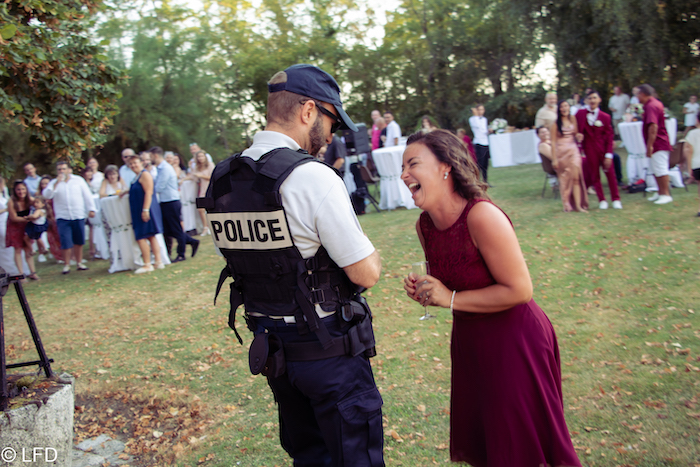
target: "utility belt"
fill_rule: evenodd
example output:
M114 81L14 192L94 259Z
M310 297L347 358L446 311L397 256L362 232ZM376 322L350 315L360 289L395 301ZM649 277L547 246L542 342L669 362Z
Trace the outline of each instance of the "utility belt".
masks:
M370 358L376 355L375 343L372 325L371 312L364 298L358 295L359 300L350 300L340 306L337 314L327 319L336 319L344 334L331 339L324 348L319 341L297 342L286 342L273 330L267 329L263 332L259 332L259 326L255 317L246 316L246 321L250 330L257 333L250 347L249 356L249 362L251 373L255 375L260 373L271 378L277 378L286 372L286 361L313 361L346 355L355 357L361 355ZM287 325L297 330L295 323Z

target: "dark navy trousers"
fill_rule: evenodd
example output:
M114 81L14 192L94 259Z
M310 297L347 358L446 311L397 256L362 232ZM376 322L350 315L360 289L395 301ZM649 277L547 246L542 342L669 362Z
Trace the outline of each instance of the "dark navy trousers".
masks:
M488 182L487 176L490 153L489 146L474 144L476 155L477 164L479 168L483 178L484 182Z
M355 357L343 356L307 362L286 362L286 372L278 378L268 378L268 383L278 403L281 445L293 459L295 467L383 467L382 399L374 380L369 360L363 355ZM256 333L267 331L279 336L283 342L299 342L318 341L314 333L299 335L296 324L287 324L283 321L264 318L252 318L257 325ZM333 338L344 334L334 315L322 320Z
M185 249L187 244L193 244L198 242L184 232L181 223L181 204L180 200L173 200L175 201L161 202L160 204L163 222L163 235L167 237L172 237L176 239L178 243L177 250L177 256L185 256Z

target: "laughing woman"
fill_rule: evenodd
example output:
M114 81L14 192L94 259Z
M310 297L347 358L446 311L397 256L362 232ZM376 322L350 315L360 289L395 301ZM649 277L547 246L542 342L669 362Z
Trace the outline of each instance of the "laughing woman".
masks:
M532 299L532 285L528 270L510 219L487 197L485 183L480 181L478 168L459 139L448 131L438 130L425 134L417 133L410 137L404 154L402 179L412 192L414 201L423 211L417 223L417 232L429 264L431 275L417 276L412 272L405 280L404 287L408 296L422 305L448 307L453 314L451 351L452 369L450 452L452 461L469 463L476 467L537 466L580 466L564 418L559 355L555 332L546 315Z

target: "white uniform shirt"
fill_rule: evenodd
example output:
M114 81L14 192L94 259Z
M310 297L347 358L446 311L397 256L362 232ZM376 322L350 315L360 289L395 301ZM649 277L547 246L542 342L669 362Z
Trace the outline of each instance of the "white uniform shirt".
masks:
M475 144L482 146L489 146L488 133L488 121L486 117L473 116L469 118L469 124L473 133L474 137L472 141L474 145Z
M398 145L397 141L399 141L401 137L401 131L400 127L396 121L391 121L387 126L386 136L387 138L385 144L384 142L384 147L390 147Z
M700 102L692 103L688 102L684 104L684 109L691 112L685 114L684 119L684 123L686 127L691 127L696 125L698 111L700 110Z
M375 250L371 242L364 234L352 207L349 196L342 179L336 175L331 168L323 164L311 162L296 167L280 187L280 193L294 243L299 250L303 258L307 259L315 255L322 244L336 264L342 268L362 260L371 255ZM257 161L265 154L276 148L285 147L295 150L299 149L299 145L291 138L281 133L269 131L256 132L252 146L244 151L243 155Z
M68 180L57 184L57 179L52 180L42 193L45 198L54 200L53 205L56 219L71 220L85 219L90 211L95 212L95 207L93 197L87 182L82 177L70 174Z

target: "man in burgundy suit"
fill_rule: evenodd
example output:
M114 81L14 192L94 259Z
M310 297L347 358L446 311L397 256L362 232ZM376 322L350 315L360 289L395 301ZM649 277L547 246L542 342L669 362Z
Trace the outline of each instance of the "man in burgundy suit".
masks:
M578 124L578 130L582 137L582 146L587 162L590 186L593 186L599 200L599 209L608 209L608 203L605 198L600 178L600 169L602 168L607 178L611 194L613 208L622 209L613 161L613 142L614 132L610 115L599 109L601 99L597 91L591 90L586 97L586 107L578 111L575 116Z

